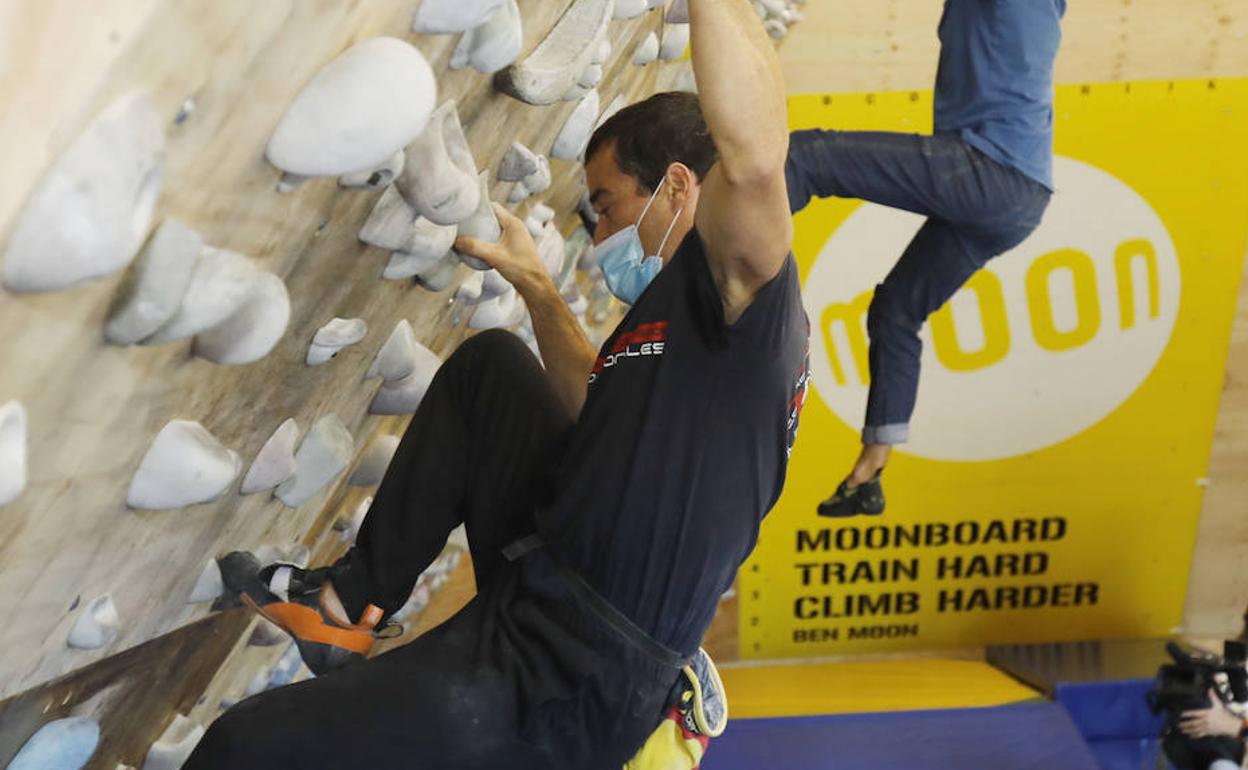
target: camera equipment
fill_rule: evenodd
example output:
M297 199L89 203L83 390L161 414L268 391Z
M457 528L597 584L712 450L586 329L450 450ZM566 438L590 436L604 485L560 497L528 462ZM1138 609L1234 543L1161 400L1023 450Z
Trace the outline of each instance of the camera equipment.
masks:
M1162 737L1162 747L1170 761L1181 770L1204 770L1217 759L1227 759L1240 764L1244 757L1244 744L1237 737L1225 736L1189 738L1180 731L1179 722L1183 712L1213 707L1208 695L1211 689L1218 693L1217 678L1219 674L1227 676L1232 702L1248 702L1248 670L1245 666L1246 654L1245 643L1241 641L1226 641L1223 657L1207 652L1187 649L1173 642L1167 644L1166 648L1174 662L1162 665L1148 697L1150 708L1157 714L1164 712L1166 716Z

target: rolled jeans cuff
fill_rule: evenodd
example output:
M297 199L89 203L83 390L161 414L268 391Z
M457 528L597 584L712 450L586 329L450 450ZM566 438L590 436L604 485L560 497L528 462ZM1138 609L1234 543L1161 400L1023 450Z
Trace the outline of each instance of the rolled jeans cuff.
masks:
M866 426L862 432L862 444L867 445L892 445L906 443L909 437L909 423L899 423L879 426Z

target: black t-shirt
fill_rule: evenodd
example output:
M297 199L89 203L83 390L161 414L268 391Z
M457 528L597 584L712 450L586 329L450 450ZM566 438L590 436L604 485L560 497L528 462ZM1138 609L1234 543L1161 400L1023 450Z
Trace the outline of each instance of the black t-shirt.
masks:
M727 325L700 237L693 231L600 350L582 414L572 430L555 479L554 498L538 510L539 530L550 548L610 602L659 641L686 655L696 650L723 594L756 542L761 521L780 495L809 379L808 352L809 325L801 301L798 268L792 255L734 325Z

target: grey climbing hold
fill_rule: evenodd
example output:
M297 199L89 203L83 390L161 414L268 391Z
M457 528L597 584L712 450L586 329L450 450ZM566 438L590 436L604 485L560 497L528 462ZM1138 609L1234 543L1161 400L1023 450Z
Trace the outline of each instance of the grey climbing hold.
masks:
M95 753L99 741L100 729L94 719L78 716L50 721L42 726L22 747L7 768L11 770L81 770Z
M28 428L26 411L21 403L15 400L0 405L0 507L15 500L25 489L27 482L27 464L28 460L27 437Z
M425 130L407 148L407 163L395 183L397 189L417 212L434 223L442 225L457 224L474 213L479 205L479 189L476 165L459 119L456 100L451 99L441 105L433 114Z
M497 176L500 181L511 182L522 181L539 170L539 156L522 143L513 142L500 164Z
M292 103L271 137L266 152L269 161L284 172L304 177L345 175L377 169L391 161L394 155L423 131L436 104L437 85L431 68L420 51L407 42L391 37L376 37L354 45L318 72Z
M197 232L177 220L167 218L153 234L126 275L110 313L110 317L105 326L105 339L113 345L133 345L150 336L175 314L186 293L197 261L204 247L203 240Z
M407 253L416 258L431 260L440 259L451 247L457 234L457 227L453 225L439 225L417 214L396 189L392 186L386 188L360 232L359 239L364 242L385 249Z
M537 48L522 61L497 74L494 85L501 92L530 104L547 105L556 103L574 86L598 55L601 41L605 39L614 7L614 0L575 0Z
M445 291L452 283L459 260L452 250L430 267L416 275L416 279L419 285L424 289L435 292Z
M41 292L61 290L110 274L126 266L134 258L149 229L161 187L165 158L164 122L147 92L132 92L118 98L99 114L53 163L32 192L17 219L4 254L2 281L13 292Z
M376 415L396 415L411 414L415 412L442 362L440 358L426 347L417 343L416 348L416 366L408 377L398 381L384 383L378 391L369 408L370 413Z
M448 246L447 250L438 255L426 255L397 251L392 254L388 263L383 272L383 278L387 280L400 280L414 277L444 268L444 263L449 262L450 269L452 274L456 261Z
M111 597L106 594L89 602L80 612L68 636L67 642L70 647L81 649L97 649L108 646L118 637L120 626L119 615Z
M478 26L486 21L494 10L503 4L504 0L422 0L412 23L412 31L421 34L449 34L466 31Z
M663 35L659 53L659 58L664 61L676 61L682 58L689 44L690 36L690 24L666 24L663 31Z
M193 349L195 355L219 364L240 365L256 362L268 355L285 334L291 313L290 298L285 284L278 276L268 273L259 273L253 290L240 308L222 323L201 333L196 337Z
M149 749L141 770L179 770L202 738L205 731L202 726L180 714L176 714L174 720L165 730L157 741Z
M409 321L401 319L396 325L390 336L378 352L373 363L366 373L365 379L379 377L388 382L404 379L414 371L417 361L417 345L413 329Z
M132 480L126 502L131 508L153 510L171 509L212 501L224 494L241 470L241 459L237 453L224 447L213 435L197 422L174 420L164 426L149 448Z
M344 348L356 344L365 338L367 331L367 324L361 319L350 319L334 318L318 330L309 349L306 359L307 366L316 366L327 362L333 358Z
M357 487L372 487L380 484L399 446L401 437L387 434L378 436L367 446L348 481L349 485Z
M299 432L298 423L292 418L284 421L269 438L260 450L244 478L240 491L244 495L256 493L273 489L293 475L296 468L294 454Z
M256 288L261 273L249 259L233 252L208 246L199 254L189 284L176 313L150 336L141 342L146 345L166 343L188 338L221 324L241 308Z
M478 178L480 192L479 203L476 213L459 223L459 235L475 238L494 244L502 237L502 229L493 208L493 204L489 196L489 174L482 171ZM475 257L456 251L457 258L472 269L482 271L492 269L489 264Z
M292 477L278 486L275 495L286 506L296 508L309 500L334 481L348 466L354 454L354 439L336 415L330 414L321 418L314 424L296 452L296 471Z

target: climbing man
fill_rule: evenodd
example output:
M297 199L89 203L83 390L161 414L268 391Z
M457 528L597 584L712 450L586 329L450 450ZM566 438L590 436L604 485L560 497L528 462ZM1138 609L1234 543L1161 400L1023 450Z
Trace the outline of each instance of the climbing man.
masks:
M410 425L350 552L332 567L314 570L260 564L243 552L221 559L226 584L293 635L318 678L261 693L238 704L215 722L186 765L187 770L274 768L562 768L619 770L646 744L642 756L672 756L655 739L695 745L722 729L724 711L716 676L698 644L781 490L808 378L808 323L801 304L785 178L788 139L784 85L774 48L749 0L690 0L693 63L702 95L662 93L620 112L597 130L587 149L587 179L597 213L596 252L611 291L633 307L599 352L592 348L547 273L522 223L498 206L504 234L497 245L461 237L455 248L488 262L515 286L528 306L545 368L513 334L492 330L465 341L440 369ZM479 593L458 615L408 645L360 661L460 522L466 527Z
M1054 65L1067 0L946 0L938 34L942 44L934 98L934 134L930 136L884 132L800 131L792 135L787 174L792 211L801 211L813 197L856 198L920 214L928 219L875 293L868 312L870 384L860 456L832 496L817 507L820 515L834 517L882 514L885 505L881 476L893 446L907 441L919 383L922 325L986 262L1020 244L1039 225L1052 193Z

